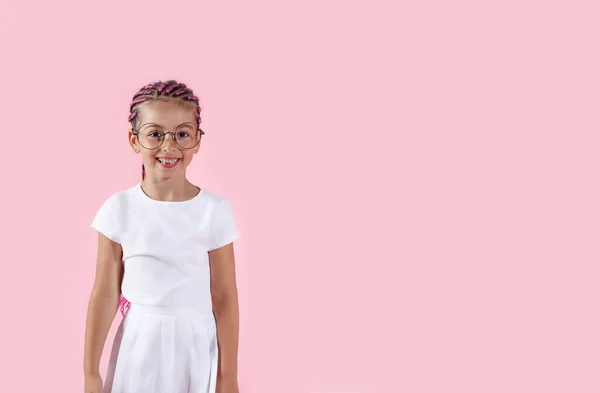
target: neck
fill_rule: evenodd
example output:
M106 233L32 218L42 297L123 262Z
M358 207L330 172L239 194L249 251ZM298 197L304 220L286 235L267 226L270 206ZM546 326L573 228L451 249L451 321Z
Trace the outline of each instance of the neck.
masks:
M162 179L150 176L147 176L142 182L142 189L150 198L162 201L184 201L193 198L198 192L198 188L192 184L185 178L174 178Z

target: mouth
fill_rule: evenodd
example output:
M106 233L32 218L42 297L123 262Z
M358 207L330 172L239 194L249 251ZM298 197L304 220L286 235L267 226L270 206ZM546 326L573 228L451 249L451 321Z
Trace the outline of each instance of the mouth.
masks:
M180 160L180 158L168 158L158 157L160 158L156 158L156 159L161 165L162 166L167 168L171 168L177 165Z

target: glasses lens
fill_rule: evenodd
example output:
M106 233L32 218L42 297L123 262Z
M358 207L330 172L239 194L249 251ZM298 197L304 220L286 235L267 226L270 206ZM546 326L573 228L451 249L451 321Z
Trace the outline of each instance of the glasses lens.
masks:
M152 124L148 124L143 126L139 129L138 135L138 139L140 143L144 148L149 149L153 149L157 148L161 145L164 133L162 129L158 125Z
M175 132L176 136L176 141L177 145L184 149L188 149L194 147L198 141L199 136L196 128L193 123L184 123L179 126Z
M138 136L138 140L143 147L147 149L155 149L161 146L163 140L164 132L162 128L155 124L145 124L139 129ZM195 146L198 142L201 134L193 123L182 123L174 132L176 141L175 141L178 146L183 149L189 149Z

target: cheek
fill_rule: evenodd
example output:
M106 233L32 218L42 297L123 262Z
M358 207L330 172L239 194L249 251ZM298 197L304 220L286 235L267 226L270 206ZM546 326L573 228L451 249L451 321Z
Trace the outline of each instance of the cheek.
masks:
M194 157L193 150L191 150L183 153L183 161L186 163L190 163Z
M142 154L142 158L145 164L146 163L147 165L151 165L155 163L156 161L154 152L148 151L147 151Z

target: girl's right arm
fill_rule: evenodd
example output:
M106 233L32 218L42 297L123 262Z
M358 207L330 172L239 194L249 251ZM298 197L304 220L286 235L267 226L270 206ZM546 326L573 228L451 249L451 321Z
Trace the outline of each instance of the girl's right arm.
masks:
M86 382L100 380L99 364L103 348L111 326L118 308L121 294L121 284L123 276L122 249L121 245L111 240L99 231L98 236L98 248L95 280L89 302L86 323L84 358L84 371Z

